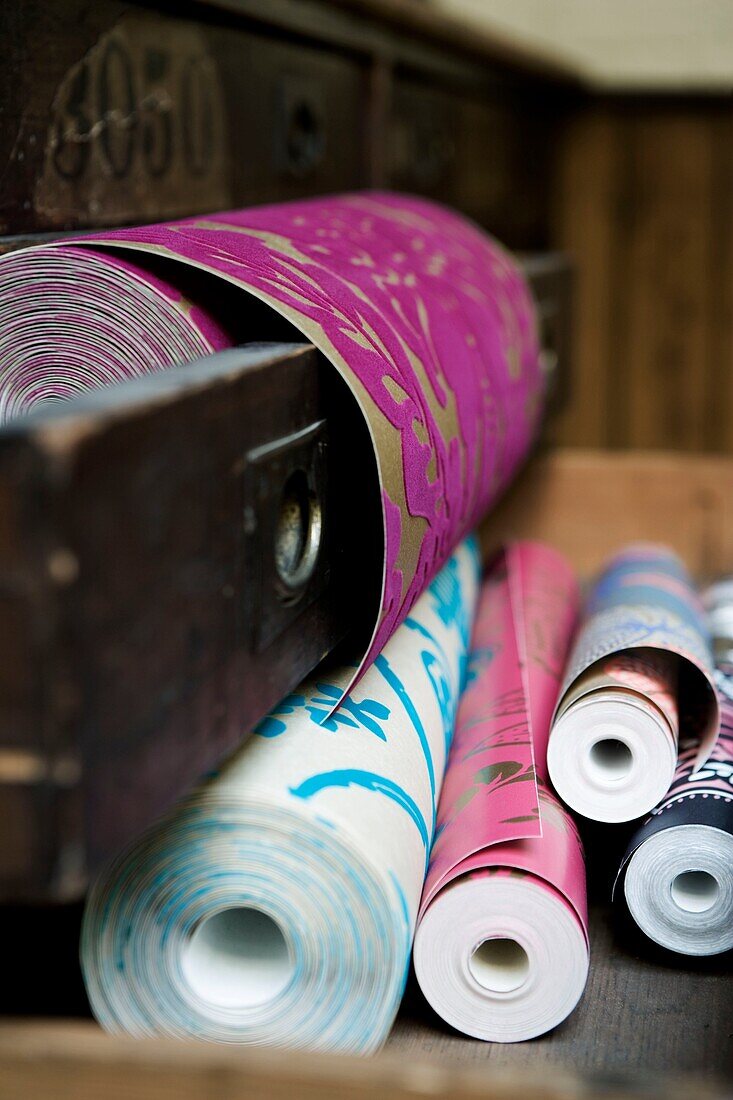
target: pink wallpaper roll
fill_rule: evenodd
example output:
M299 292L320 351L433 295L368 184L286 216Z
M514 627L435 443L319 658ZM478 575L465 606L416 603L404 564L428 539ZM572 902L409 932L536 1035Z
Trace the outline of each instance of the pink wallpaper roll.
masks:
M100 385L168 367L230 345L237 338L262 339L259 328L247 329L247 313L256 298L315 344L347 382L366 419L374 447L382 497L384 536L381 603L362 668L375 657L455 546L503 491L526 455L535 433L543 395L534 309L529 291L514 260L494 240L458 215L424 200L388 194L362 193L204 216L173 223L125 229L13 253L0 259L0 421L47 401L59 400Z
M494 1041L515 1041L540 1035L562 1021L577 1003L587 979L588 955L585 871L581 842L571 817L548 789L546 756L549 727L578 610L578 587L570 567L560 555L540 544L518 543L508 547L484 581L475 624L468 684L459 707L452 749L438 811L436 835L422 900L413 956L417 978L431 1006L450 1024L470 1035Z

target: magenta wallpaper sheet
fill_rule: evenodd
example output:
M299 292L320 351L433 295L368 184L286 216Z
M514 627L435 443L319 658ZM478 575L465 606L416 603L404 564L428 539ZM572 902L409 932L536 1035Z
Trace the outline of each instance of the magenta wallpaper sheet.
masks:
M172 223L125 229L8 254L0 264L0 420L22 413L41 401L69 396L87 388L180 363L226 346L230 339L220 320L176 290L176 264L189 265L260 299L294 324L345 378L364 414L373 440L381 487L385 541L381 606L364 666L375 657L455 546L507 486L531 445L542 406L543 391L533 301L515 260L495 241L461 216L425 200L383 193L360 193L202 216ZM165 279L145 269L151 259L168 261Z

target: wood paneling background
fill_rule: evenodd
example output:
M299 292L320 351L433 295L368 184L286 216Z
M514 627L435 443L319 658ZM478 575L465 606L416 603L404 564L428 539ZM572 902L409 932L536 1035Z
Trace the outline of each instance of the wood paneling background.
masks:
M553 182L552 244L573 254L576 267L572 385L569 403L550 429L554 439L564 444L662 448L686 451L733 451L733 105L718 98L677 99L618 97L592 100L566 120L557 144Z

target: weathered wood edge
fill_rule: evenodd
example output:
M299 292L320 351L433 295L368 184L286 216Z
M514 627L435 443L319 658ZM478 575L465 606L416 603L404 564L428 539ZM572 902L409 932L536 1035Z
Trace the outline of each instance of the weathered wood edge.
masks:
M552 1072L488 1072L432 1059L408 1060L388 1053L369 1058L289 1052L265 1048L244 1048L166 1039L137 1039L107 1035L94 1024L12 1021L0 1026L0 1098L16 1096L26 1088L33 1097L52 1095L59 1100L104 1096L106 1100L134 1096L139 1100L162 1100L173 1095L179 1100L216 1096L218 1100L282 1100L286 1097L331 1100L347 1096L353 1100L387 1094L393 1100L417 1100L429 1095L437 1100L602 1100L625 1100L664 1096L666 1100L721 1100L726 1095L722 1084L685 1076L652 1080L634 1079L595 1080L557 1069Z
M230 384L257 370L275 363L281 364L313 353L313 346L305 342L298 344L254 343L231 349L165 370L137 377L90 391L72 399L39 409L0 426L0 445L25 435L41 449L56 449L65 438L74 439L88 431L98 432L114 421L124 419L135 412L172 402L184 394L191 396L199 392L207 392L213 387Z
M343 382L323 367L311 345L276 345L240 349L74 400L10 423L0 434L0 600L6 630L0 636L0 747L5 778L0 825L6 842L0 850L0 891L11 897L74 896L84 871L82 831L94 864L140 829L240 742L245 732L349 633L343 589L348 584L345 562L363 560L360 545L346 549L359 525L343 521L349 509L328 509L324 496L342 499L347 468L368 499L354 498L369 515L380 506L371 448L358 445L364 469L326 460L365 427ZM281 602L272 552L281 490L293 469L303 469L326 514L322 549L313 572L295 601ZM125 814L108 812L105 782L120 793L116 762L122 752L140 757L140 768L125 771ZM75 808L71 827L66 802L76 807L80 788L84 789L88 824L83 831ZM161 523L174 534L170 556L159 555ZM176 769L160 768L173 743L181 748ZM260 461L257 448L278 441L288 447ZM12 810L10 796L23 799L25 827ZM368 626L370 631L375 607L370 592ZM139 792L127 787L139 770Z

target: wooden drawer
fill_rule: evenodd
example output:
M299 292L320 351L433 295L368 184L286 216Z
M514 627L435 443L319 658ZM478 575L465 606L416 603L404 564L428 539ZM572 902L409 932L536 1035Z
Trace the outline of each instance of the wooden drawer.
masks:
M552 127L550 111L546 115L538 96L530 97L510 84L498 84L479 95L440 87L421 79L402 76L395 79L391 114L388 125L387 172L389 186L426 195L454 205L495 234L511 248L535 247L543 241L543 215L548 167L548 153Z
M238 206L263 201L271 202L357 189L364 185L366 169L365 140L366 116L364 105L368 89L366 70L358 61L332 51L284 42L227 27L216 27L209 32L210 47L217 60L229 116L228 145L231 167L231 192Z
M0 161L4 179L0 231L13 233L169 219L191 213L357 188L365 184L364 132L366 77L358 55L339 54L335 49L285 41L220 12L199 13L195 19L107 0L91 6L76 0L66 0L56 8L24 1L0 13L0 28L16 46L5 71L13 74L0 108Z
M193 213L366 187L390 187L425 194L465 211L514 248L544 248L548 238L548 157L564 100L556 83L444 43L376 18L335 10L338 5L312 0L306 11L296 3L200 3L179 9L162 1L60 0L57 5L20 0L0 8L0 37L9 44L0 84L0 171L3 177L0 235L166 220Z
M13 50L5 65L10 80L3 100L0 157L4 170L4 197L0 231L12 233L147 220L227 206L231 195L223 85L203 26L189 20L171 18L112 0L103 0L92 6L73 0L51 6L23 1L0 13L0 20Z
M90 870L112 856L237 746L246 731L313 669L370 612L347 595L365 540L356 536L360 523L380 522L378 494L369 490L371 450L362 419L336 372L325 368L310 344L245 346L95 392L0 428L0 780L0 900L70 900L81 896ZM294 477L306 477L319 515L317 559L291 602L281 600L276 560ZM312 511L298 511L305 538Z
M420 1097L519 1100L560 1098L724 1096L721 1080L730 1067L730 959L682 960L675 964L613 919L608 911L606 875L591 875L591 972L587 991L577 1011L552 1034L536 1041L512 1045L483 1044L452 1033L428 1010L412 982L384 1053L371 1059L354 1059L109 1037L90 1021L6 1023L0 1027L0 1094L90 1098L102 1095L108 1100L216 1097L221 1100L249 1097L367 1098L377 1093L400 1100ZM538 455L501 506L482 526L482 542L487 551L504 536L542 537L565 551L584 575L596 568L606 553L630 538L662 540L674 547L700 579L733 568L733 459L636 452L626 453L565 450ZM45 944L49 960L75 959L74 924L51 914ZM41 985L34 992L34 1007L45 1008ZM22 922L8 932L22 945ZM585 846L598 850L599 835L588 835ZM5 981L5 1008L12 1007ZM53 938L62 927L64 944Z
M0 900L68 900L81 895L89 871L116 852L239 743L242 730L250 728L352 630L367 629L369 594L361 585L357 604L351 596L353 574L378 577L358 525L382 530L377 497L375 524L368 520L369 441L356 442L364 427L336 372L322 369L313 348L272 344L229 352L50 408L37 419L0 428L0 620L6 628L0 632L0 832L16 838L0 847ZM327 519L319 565L298 603L284 611L273 570L274 529L288 478L306 467ZM561 394L567 358L568 264L561 254L536 254L522 257L542 319L543 352L556 394ZM254 312L248 304L249 331L261 338L276 336L275 314ZM246 458L262 448L280 458L254 464L259 473L245 476ZM245 535L239 516L253 508L259 535ZM280 387L283 369L290 378L287 402Z

